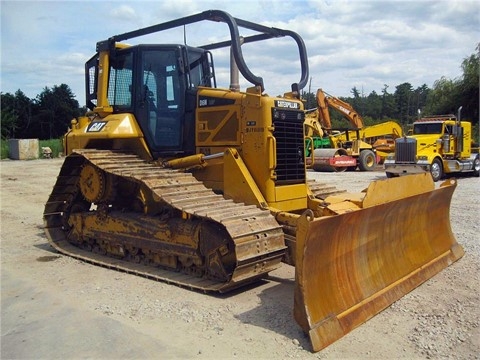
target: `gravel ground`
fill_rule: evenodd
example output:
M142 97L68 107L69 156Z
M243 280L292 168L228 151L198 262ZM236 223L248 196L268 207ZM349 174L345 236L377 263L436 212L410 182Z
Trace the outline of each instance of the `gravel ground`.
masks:
M1 359L43 358L54 359L92 358L249 359L291 358L314 359L353 358L372 359L387 358L480 359L480 288L478 279L480 272L479 218L480 202L478 178L460 177L451 206L451 221L454 234L467 253L463 258L395 303L390 307L327 348L317 353L311 353L309 341L296 324L292 317L294 278L294 269L286 265L275 271L267 281L221 296L212 296L90 265L56 253L49 245L43 232L42 212L63 160L59 159L30 161L1 161ZM351 191L360 191L373 180L385 178L384 172L380 171L367 173L309 173L309 176Z

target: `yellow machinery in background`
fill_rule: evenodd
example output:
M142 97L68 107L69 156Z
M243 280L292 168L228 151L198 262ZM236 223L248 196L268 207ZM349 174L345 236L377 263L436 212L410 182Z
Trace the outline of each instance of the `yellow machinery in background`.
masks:
M353 108L350 104L338 98L328 94L319 88L316 93L317 107L314 111L308 111L305 120L306 152L307 165L317 171L338 171L353 170L358 167L361 171L373 171L377 164L381 164L387 156L395 151L395 139L401 137L403 132L399 124L392 120L366 127L362 118ZM330 109L334 109L345 117L353 127L353 129L331 129Z
M430 172L434 181L438 181L448 174L469 173L476 177L480 176L480 153L478 147L473 147L472 136L472 125L470 121L461 121L461 106L456 117L452 114L427 116L417 120L413 124L412 134L396 140L397 150L387 158L384 164L387 177L391 177L415 173Z
M311 339L313 351L317 351L339 338L463 255L450 229L449 206L456 182L450 181L435 189L430 176L419 175L373 182L365 192L327 196L319 183L307 181L304 159L304 109L298 93L308 80L308 64L305 46L300 36L291 31L267 27L233 17L223 11L211 10L190 16L112 37L97 44L97 52L86 64L87 115L74 120L64 140L67 155L44 211L45 230L52 246L60 252L88 262L202 291L225 292L265 277L283 262L296 267L294 317ZM245 63L240 44L239 27L250 31L243 39L244 45L279 37L291 37L298 47L301 77L282 97L271 97L264 93L263 79L253 74ZM120 41L194 23L211 20L228 26L230 36L226 41L200 46L156 44L127 46ZM217 88L212 51L227 46L231 48L232 86L228 89ZM240 73L252 86L241 92L235 82Z

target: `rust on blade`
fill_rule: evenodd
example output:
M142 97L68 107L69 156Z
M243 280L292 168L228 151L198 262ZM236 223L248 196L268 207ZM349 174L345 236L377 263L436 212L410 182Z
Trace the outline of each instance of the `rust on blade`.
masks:
M368 190L365 199L369 198L370 206L339 215L315 219L307 214L301 216L297 229L297 259L294 315L298 323L309 334L314 351L320 350L346 334L461 257L464 252L451 231L449 215L450 202L456 185L454 180L447 181L438 189L423 188L413 195L407 185L416 179L410 178L393 182L386 182L379 186L393 186L397 188L383 189L382 196L388 191L394 193L394 200L374 199L375 195ZM403 197L398 195L399 190L403 192Z

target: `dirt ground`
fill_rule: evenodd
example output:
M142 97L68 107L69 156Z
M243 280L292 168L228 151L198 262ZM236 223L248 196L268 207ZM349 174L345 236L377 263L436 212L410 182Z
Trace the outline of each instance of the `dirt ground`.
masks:
M347 358L376 359L404 358L459 359L480 359L480 262L479 225L480 199L478 178L461 177L451 205L452 228L457 240L467 252L463 258L395 303L383 312L322 351L312 354L309 341L294 321L292 313L293 305L294 269L286 265L272 273L268 280L224 296L212 296L84 263L57 253L49 246L43 231L42 212L63 160L58 158L29 161L1 160L1 359L66 359L81 358L102 359L141 358L184 359L324 359ZM363 189L372 180L386 177L382 171L368 173L308 174L338 187L355 191Z

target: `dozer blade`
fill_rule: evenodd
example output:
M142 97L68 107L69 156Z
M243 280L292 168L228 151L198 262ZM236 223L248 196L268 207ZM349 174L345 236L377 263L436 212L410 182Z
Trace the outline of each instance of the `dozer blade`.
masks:
M425 281L463 256L464 252L461 246L457 243L451 230L449 215L450 202L456 185L455 180L449 180L436 189L429 174L419 174L374 182L369 187L359 210L313 220L307 213L301 216L297 229L296 280L294 314L296 320L310 337L314 351L319 351L378 313Z

